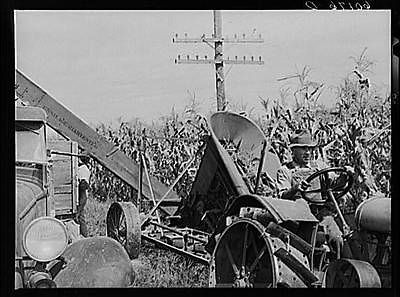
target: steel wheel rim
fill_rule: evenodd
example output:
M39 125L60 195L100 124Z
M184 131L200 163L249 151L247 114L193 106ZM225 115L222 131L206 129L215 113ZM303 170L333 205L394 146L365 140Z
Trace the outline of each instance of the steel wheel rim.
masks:
M214 253L215 263L215 287L272 287L275 281L272 260L269 253L269 244L260 231L253 223L244 220L232 225L221 236L219 240Z

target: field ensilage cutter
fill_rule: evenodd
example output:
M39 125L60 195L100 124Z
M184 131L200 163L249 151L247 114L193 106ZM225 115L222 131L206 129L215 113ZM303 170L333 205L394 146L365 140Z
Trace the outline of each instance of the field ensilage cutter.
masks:
M209 132L196 156L186 163L175 181L168 187L150 175L145 160L141 160L141 167L23 74L16 70L16 95L23 101L46 110L48 125L67 138L78 143L79 147L139 193L137 201L112 203L106 217L107 235L120 243L125 249L131 259L138 258L142 239L186 256L209 266L209 287L263 287L268 288L291 287L325 287L330 288L345 287L391 287L391 198L371 198L359 204L354 216L349 218L341 213L336 200L350 190L353 179L348 175L345 183L338 187L323 182L331 172L346 175L344 168L327 168L307 177L308 182L320 179L320 187L312 190L321 193L324 200L308 202L316 204L334 203L337 213L336 219L344 234L343 254L339 257L326 247L318 244L319 222L310 210L309 204L302 199L294 201L277 199L274 195L259 191L260 176L265 176L272 181L276 180L277 171L282 164L271 146L271 142L254 122L246 117L232 112L217 112L208 119ZM186 198L180 198L173 189L199 155L201 159L191 189ZM255 182L251 184L238 160L238 154L255 161ZM148 201L151 209L143 214L138 214L142 199Z

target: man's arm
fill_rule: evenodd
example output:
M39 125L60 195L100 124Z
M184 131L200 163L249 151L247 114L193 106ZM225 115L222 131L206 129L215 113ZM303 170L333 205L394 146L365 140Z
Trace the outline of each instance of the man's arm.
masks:
M297 190L292 189L291 184L291 174L288 168L284 167L281 168L277 170L277 179L278 197L281 199L294 200L294 196L297 191Z
M289 200L295 200L299 198L301 198L301 196L297 195L300 191L304 191L309 187L311 185L304 180L301 180L301 182L297 184L292 187L292 182L291 184L292 176L292 175L290 171L287 167L281 167L277 172L277 180L278 194L279 198Z

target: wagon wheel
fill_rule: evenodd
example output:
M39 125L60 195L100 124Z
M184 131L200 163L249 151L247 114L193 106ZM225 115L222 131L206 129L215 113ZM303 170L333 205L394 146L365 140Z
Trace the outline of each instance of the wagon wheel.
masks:
M330 288L360 288L381 287L380 278L377 272L371 264L367 262L356 260L345 259L341 259L330 264L327 269L325 276L325 287Z
M241 220L233 223L223 232L216 245L213 255L213 261L210 267L210 285L217 287L273 287L275 282L274 270L272 262L269 244L263 235L263 231L255 223L248 220Z
M137 258L139 254L141 239L141 234L139 214L137 209L132 203L128 202L114 202L110 207L107 214L106 225L107 223L107 236L112 238L119 242L125 249L131 259Z

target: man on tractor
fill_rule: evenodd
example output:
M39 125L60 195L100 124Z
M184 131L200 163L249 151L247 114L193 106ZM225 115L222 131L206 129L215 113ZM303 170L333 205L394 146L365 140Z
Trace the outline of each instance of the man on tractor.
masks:
M280 199L286 199L290 200L305 199L308 203L311 211L320 222L323 232L318 232L317 239L317 245L322 245L327 243L330 250L335 253L337 259L340 259L343 248L343 233L340 229L334 218L338 213L333 201L329 201L323 197L324 193L322 183L333 185L337 189L344 186L349 183L348 178L353 175L352 167L346 166L345 171L338 175L331 172L320 175L318 173L323 169L328 167L324 162L313 160L313 151L316 147L318 143L313 142L310 134L306 131L298 131L296 135L291 138L292 160L281 167L277 173L277 181L278 195ZM320 178L313 178L310 180L309 176L317 174ZM308 188L314 189L318 188L318 190L313 190L307 191ZM342 191L345 196L349 194ZM330 170L334 172L340 170Z

